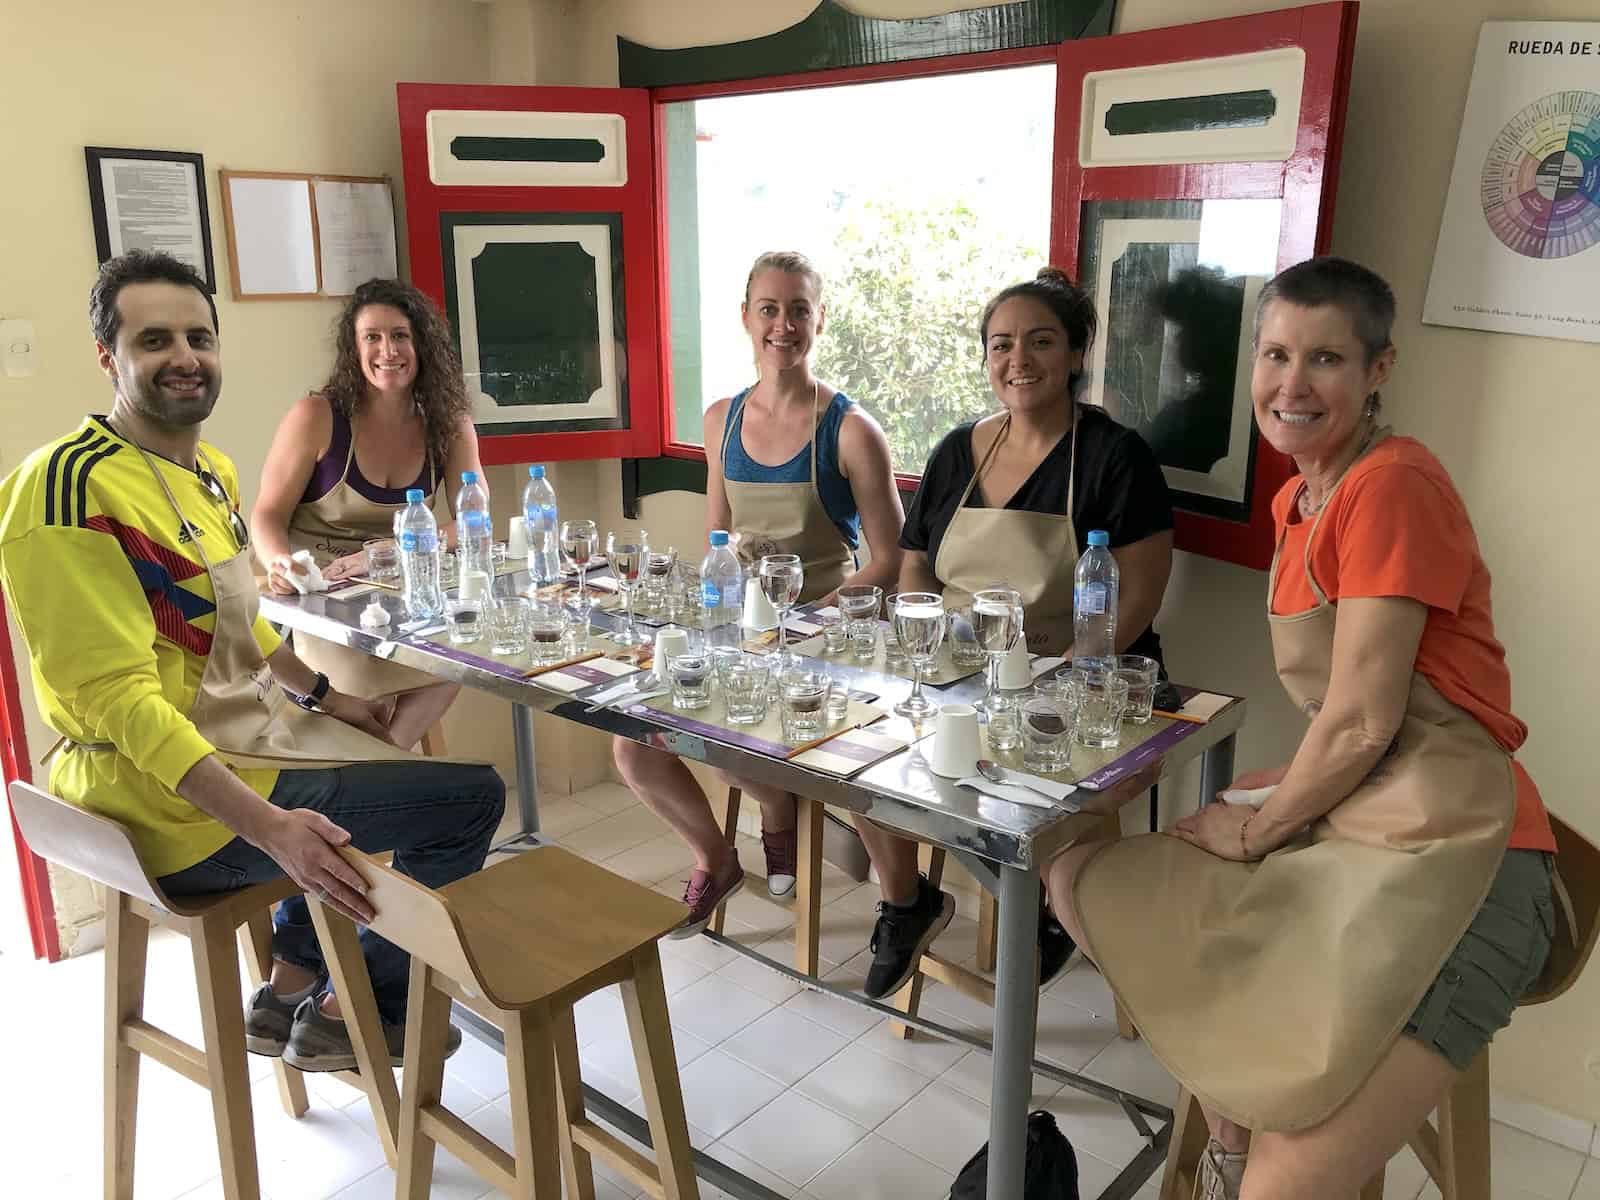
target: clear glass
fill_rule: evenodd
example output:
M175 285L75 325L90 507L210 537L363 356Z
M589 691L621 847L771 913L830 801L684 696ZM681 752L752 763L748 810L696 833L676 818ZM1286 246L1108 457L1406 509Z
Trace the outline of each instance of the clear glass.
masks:
M741 725L758 724L766 718L769 702L769 672L761 661L752 657L744 657L722 668L720 676L726 716L730 723Z
M992 410L993 401L982 372L973 368L973 331L984 302L1004 285L1031 277L1048 256L1056 71L1052 63L948 75L675 102L661 106L667 248L673 265L670 282L674 441L702 444L704 405L750 384L751 346L735 310L752 260L771 246L775 229L814 259L826 281L827 325L818 343L816 370L825 381L846 380L887 432L894 468L917 474L940 437L957 423ZM884 343L904 349L904 358L881 353ZM952 147L977 148L972 154L952 154ZM900 369L913 360L927 369Z
M562 661L569 657L568 642L569 616L563 610L551 606L539 605L530 607L528 618L528 633L530 657L535 665L547 665ZM581 651L573 650L573 655Z
M491 544L491 561L497 569L507 561L508 555L508 544L503 541L496 541Z
M952 662L958 667L971 667L981 665L986 661L986 655L979 643L974 622L974 613L971 605L949 611L948 616L947 641L950 648Z
M1124 716L1125 720L1138 724L1148 723L1152 718L1155 694L1159 678L1159 663L1147 657L1134 655L1120 655L1117 661L1117 674L1128 683L1127 707Z
M1047 774L1069 769L1072 726L1069 716L1061 702L1048 695L1035 695L1023 701L1019 712L1023 751L1023 762L1026 769Z
M846 621L850 653L857 660L871 660L876 653L878 618L882 600L882 589L872 585L850 585L840 588L837 594L837 604Z
M845 720L848 715L850 691L848 684L840 680L831 680L826 705L827 722L831 725L835 725Z
M711 699L711 662L709 656L703 652L677 654L668 660L667 668L673 707L685 710L695 710L707 707Z
M590 601L586 584L586 569L598 552L598 531L594 521L582 519L562 522L560 534L562 554L577 572L579 577L578 597L580 604L588 605Z
M587 651L589 647L591 628L591 606L584 604L576 604L559 609L562 620L562 647L568 657L574 657Z
M1079 743L1089 748L1108 749L1119 746L1122 718L1128 695L1128 683L1115 673L1074 669L1071 673L1078 691L1079 704L1076 735Z
M531 604L527 599L520 597L501 597L488 615L492 653L499 655L519 655L529 651Z
M438 557L439 563L440 584L441 588L447 590L455 588L458 574L458 559L454 551L441 550Z
M787 618L799 596L803 585L803 570L800 558L793 554L765 555L758 564L758 575L764 593L778 614L778 658L781 663L788 664L791 660L787 647Z
M939 706L922 694L921 686L922 675L934 662L945 634L946 621L942 597L932 593L903 593L896 596L892 622L898 642L913 665L913 687L909 696L893 709L898 715L919 719L929 716Z
M746 656L742 650L736 647L724 646L715 646L710 651L712 663L714 683L720 685L727 670L732 666L743 661Z
M1020 700L1016 695L996 692L986 698L988 705L988 719L986 731L988 747L993 751L1003 751L1016 748L1021 740L1019 717Z
M993 714L997 701L1000 664L1012 651L1023 635L1023 607L1020 593L1013 588L996 587L979 590L973 597L972 620L978 645L988 659L985 694L976 706L981 711Z
M827 700L830 683L829 677L823 672L799 669L781 671L778 678L782 732L786 741L798 743L816 739L825 733Z
M906 661L906 654L899 641L893 618L895 607L898 600L898 593L889 593L885 598L885 613L888 619L883 628L883 637L886 667L892 670Z
M613 633L613 639L621 646L635 648L651 645L653 639L649 634L641 630L634 620L635 597L649 551L648 536L644 529L630 529L608 534L607 553L610 567L624 595L626 616L623 627Z
M398 583L401 577L401 568L398 546L394 540L389 538L367 540L364 545L366 577L374 582L385 583Z
M818 613L815 619L821 623L824 648L825 652L830 655L842 654L847 648L849 639L849 627L844 614L836 608L831 611Z
M455 644L468 644L476 642L482 637L484 610L482 602L478 598L464 599L458 597L446 601L448 640Z
M665 607L667 590L672 578L677 561L676 547L669 547L664 551L651 550L645 556L645 566L643 579L646 608L659 612Z

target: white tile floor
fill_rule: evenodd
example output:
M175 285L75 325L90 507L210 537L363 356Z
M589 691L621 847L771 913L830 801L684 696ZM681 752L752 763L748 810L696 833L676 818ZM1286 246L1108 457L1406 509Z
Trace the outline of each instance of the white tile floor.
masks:
M661 944L682 1083L694 1144L780 1193L801 1200L864 1200L944 1197L955 1172L987 1137L988 1062L981 1053L925 1039L900 1042L874 1014L797 987L703 938ZM0 958L0 988L13 1032L4 1050L0 1126L7 1130L7 1194L27 1197L90 1198L100 1191L100 959L97 954L49 967L8 954ZM266 1060L251 1059L263 1195L281 1200L374 1200L394 1193L363 1099L339 1082L312 1077L312 1110L299 1122L282 1115ZM138 1200L208 1200L221 1194L209 1106L199 1089L152 1063L142 1075L136 1182ZM1175 1085L1141 1045L1116 1039L1109 991L1091 968L1079 963L1040 997L1039 1046L1042 1057L1171 1103ZM620 787L605 785L543 806L547 833L624 874L677 896L689 862L672 837ZM1493 1148L1495 1200L1600 1200L1600 1162L1496 1123ZM1142 1145L1117 1108L1037 1076L1034 1103L1050 1109L1078 1150L1085 1197L1094 1196ZM576 1014L585 1079L643 1111L620 1001L613 988L582 1001ZM446 1071L446 1101L487 1136L509 1146L510 1124L503 1059L469 1037ZM829 866L822 943L827 978L860 986L876 887L859 887ZM186 942L158 933L151 945L150 1020L197 1039L198 1015ZM792 916L756 886L730 906L729 933L779 961L792 962ZM440 1153L432 1193L441 1200L483 1200L492 1195L459 1161ZM955 1025L986 1026L986 1011L946 988L929 987L926 1006ZM1386 1196L1438 1198L1409 1153L1390 1167ZM950 956L969 961L975 947L973 923L958 917L940 943ZM628 1200L637 1190L596 1164L599 1200ZM759 863L759 843L740 847Z

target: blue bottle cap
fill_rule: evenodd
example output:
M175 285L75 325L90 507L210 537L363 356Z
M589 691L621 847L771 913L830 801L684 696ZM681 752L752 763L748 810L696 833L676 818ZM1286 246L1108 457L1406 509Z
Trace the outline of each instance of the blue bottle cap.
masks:
M717 547L726 546L729 541L729 535L727 531L723 530L711 530L709 536L709 542L712 547Z
M418 488L409 488L406 492L406 498L409 503L421 503L424 498L424 493L422 489Z
M471 484L477 482L477 475L475 471L468 470L462 472L461 479L464 484Z
M546 471L544 465L532 465L527 469L530 477L536 479L541 479L545 477Z
M1089 532L1087 539L1089 547L1109 547L1109 541L1108 533L1102 530L1094 530Z

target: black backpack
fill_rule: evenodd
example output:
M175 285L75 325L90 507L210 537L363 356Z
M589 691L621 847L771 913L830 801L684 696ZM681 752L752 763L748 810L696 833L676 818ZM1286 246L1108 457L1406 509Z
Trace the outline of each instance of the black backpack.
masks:
M1080 1200L1077 1163L1074 1150L1050 1113L1040 1110L1032 1113L1028 1121L1023 1200ZM989 1147L986 1143L965 1165L957 1175L950 1192L950 1200L986 1200Z

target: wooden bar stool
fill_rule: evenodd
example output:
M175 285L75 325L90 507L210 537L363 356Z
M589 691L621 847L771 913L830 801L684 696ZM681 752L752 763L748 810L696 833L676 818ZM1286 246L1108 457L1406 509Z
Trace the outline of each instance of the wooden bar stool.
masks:
M795 897L796 916L794 961L796 970L815 977L819 970L820 914L824 805L797 794L797 859ZM735 845L742 792L737 786L729 786L723 824L724 834L730 846ZM709 925L711 931L720 934L724 932L726 908L726 901L715 912Z
M71 805L21 781L9 785L13 811L26 841L35 853L103 884L106 889L104 1119L104 1195L110 1200L132 1200L140 1056L150 1057L210 1091L225 1195L230 1200L256 1200L260 1195L235 930L257 986L270 970L270 905L300 892L288 878L223 893L170 900L145 870L124 825ZM346 969L362 960L353 925L319 921L317 927L363 1072L340 1075L367 1093L387 1159L395 1163L398 1101L373 994L365 969ZM202 1016L204 1049L198 1048L143 1019L148 937L153 924L182 932L191 943ZM285 1112L298 1119L309 1106L302 1074L278 1060L273 1067Z
M1462 1074L1438 1107L1435 1122L1426 1121L1407 1141L1445 1200L1487 1200L1491 1197L1489 1056L1487 1050ZM1552 814L1551 822L1558 848L1557 864L1563 887L1558 887L1555 936L1546 966L1533 990L1520 1001L1519 1007L1547 1002L1572 988L1600 938L1600 849ZM1209 1133L1198 1103L1186 1090L1180 1093L1161 1194L1164 1200L1187 1200L1192 1194L1198 1163ZM1361 1200L1383 1200L1385 1170L1381 1170L1361 1191Z
M491 1184L517 1197L561 1200L563 1172L571 1198L594 1198L591 1154L600 1154L648 1194L668 1200L694 1200L698 1196L656 941L683 920L683 905L553 846L541 846L434 891L353 850L342 851L369 881L374 930L412 953L412 966L400 1124L397 1198L422 1200L430 1193L435 1145L443 1144ZM585 1114L572 1006L585 995L620 981L657 1163L589 1120ZM509 1155L440 1103L451 999L462 1003L504 1031L516 1153Z

